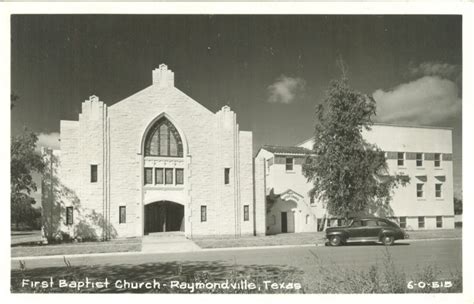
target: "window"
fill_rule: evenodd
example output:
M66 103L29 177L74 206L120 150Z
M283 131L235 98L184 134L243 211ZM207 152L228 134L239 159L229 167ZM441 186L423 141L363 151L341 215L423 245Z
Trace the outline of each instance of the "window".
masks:
M417 198L422 198L424 197L423 188L424 184L420 183L418 183L417 185L416 183L417 191Z
M95 164L90 166L91 171L89 172L91 172L90 181L92 183L96 183L98 180L98 165Z
M327 227L331 227L331 219L327 219Z
M397 155L397 165L400 166L404 166L404 153L402 152L398 152Z
M177 185L181 185L184 184L184 169L177 168L176 171L176 183Z
M442 228L443 225L442 216L437 216L436 219L436 227L438 228Z
M435 197L438 198L442 198L442 184L438 183L436 184L435 185Z
M174 126L167 118L163 117L156 122L151 128L147 135L145 142L145 156L179 157L183 157L183 147L181 138L178 132Z
M416 166L418 167L422 167L423 165L423 154L421 153L416 153Z
M353 221L351 225L351 227L361 227L362 225L361 221Z
M225 184L229 184L230 182L230 168L225 168L224 171L224 182Z
M337 226L342 226L342 219L338 218L337 221Z
M285 167L287 172L288 171L293 171L293 158L286 158Z
M207 206L203 205L201 207L201 222L206 222L207 220Z
M73 223L73 207L66 207L66 225L72 225Z
M384 221L380 221L382 220L378 221L377 220L377 225L380 226L389 226L387 225L389 224Z
M173 184L173 169L171 168L165 168L165 184Z
M435 153L435 167L437 168L441 167L441 153Z
M144 168L144 183L145 185L154 183L153 182L152 180L153 176L153 172L152 168Z
M249 205L244 205L244 221L249 221Z
M126 206L120 206L119 209L119 224L127 223L126 222Z
M425 219L422 215L421 217L418 217L418 228L424 228L425 226Z
M311 196L310 199L310 205L314 205L315 203L315 201L314 196Z
M163 177L164 169L162 168L156 168L155 171L155 184L164 184L164 175Z
M406 228L406 217L400 217L399 221L400 225L400 228Z
M373 220L367 220L366 222L365 220L364 226L371 227L376 227L377 225L377 221Z

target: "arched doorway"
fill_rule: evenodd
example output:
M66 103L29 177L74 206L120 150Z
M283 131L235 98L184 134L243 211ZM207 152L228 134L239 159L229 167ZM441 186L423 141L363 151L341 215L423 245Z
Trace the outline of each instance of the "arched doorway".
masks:
M152 203L145 205L145 229L144 233L147 234L154 232L184 231L184 206L180 204L169 201L160 201Z

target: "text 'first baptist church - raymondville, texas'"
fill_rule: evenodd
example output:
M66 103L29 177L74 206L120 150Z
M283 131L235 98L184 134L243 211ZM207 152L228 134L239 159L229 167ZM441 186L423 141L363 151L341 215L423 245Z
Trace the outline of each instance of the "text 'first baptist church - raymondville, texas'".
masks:
M312 144L311 139L293 147L263 146L254 158L252 147L252 132L240 130L235 113L226 105L214 114L174 86L174 73L163 64L152 72L152 85L109 107L95 95L82 103L82 110L77 121L60 121L60 149L44 156L54 158L52 191L48 191L48 178L44 177L43 208L48 228L75 237L103 239L107 238L140 236L154 232L183 231L186 237L259 235L280 233L317 231L324 218L329 226L339 225L341 221L326 214L324 203L310 198L308 192L312 185L302 175L302 163ZM395 189L390 216L403 227L418 229L454 228L452 154L452 133L450 129L383 125L374 125L371 131L364 131L364 137L385 151L390 172L402 172L410 176L410 184ZM270 194L274 200L268 211L265 202Z

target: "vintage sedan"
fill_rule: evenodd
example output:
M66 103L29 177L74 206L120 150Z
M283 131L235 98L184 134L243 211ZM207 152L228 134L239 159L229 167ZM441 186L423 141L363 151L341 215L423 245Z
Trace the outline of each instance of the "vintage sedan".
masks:
M408 239L408 234L395 223L385 218L369 217L365 218L354 218L349 220L349 224L345 226L327 228L326 231L327 244L334 246L342 245L351 242L380 242L388 246L392 245L395 240L404 239Z

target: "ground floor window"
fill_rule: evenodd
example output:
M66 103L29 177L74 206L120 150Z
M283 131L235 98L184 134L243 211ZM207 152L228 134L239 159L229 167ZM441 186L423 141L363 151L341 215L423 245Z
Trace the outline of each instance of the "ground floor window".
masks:
M119 209L119 224L126 223L126 206L120 206Z
M418 228L424 228L425 226L425 218L423 217L418 217Z
M400 222L400 228L406 228L406 217L400 217L399 224Z
M327 219L327 227L331 227L331 219Z
M249 205L244 205L244 221L249 221Z
M436 219L436 227L438 228L442 228L443 224L442 216L437 216Z
M73 223L73 207L66 207L66 225L72 225Z
M203 205L201 207L201 222L206 222L207 220L207 206Z

